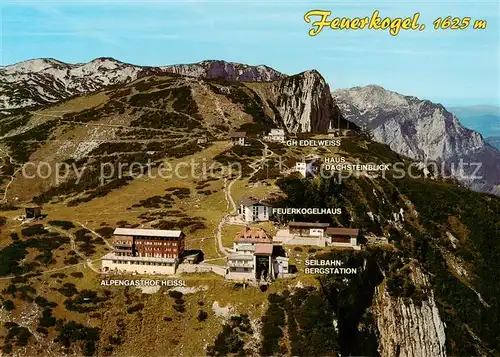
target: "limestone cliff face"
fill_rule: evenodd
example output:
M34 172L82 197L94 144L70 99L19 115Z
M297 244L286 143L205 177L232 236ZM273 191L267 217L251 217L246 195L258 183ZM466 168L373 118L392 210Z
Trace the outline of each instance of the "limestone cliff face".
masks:
M333 124L340 114L339 109L334 102L331 96L329 86L321 75L316 70L310 70L296 75L285 78L275 82L273 90L277 97L277 108L285 125L289 132L295 133L308 132L326 132Z
M277 71L265 65L251 66L243 64L229 62L218 60L208 60L197 63L174 65L162 67L160 68L165 71L182 75L208 79L215 78L233 81L264 82L277 80L284 77L284 75Z
M407 96L387 90L379 86L370 85L363 87L357 87L345 90L338 90L332 93L341 110L343 116L361 126L366 127L376 141L389 145L391 149L398 153L420 161L436 161L443 164L443 169L447 170L461 182L472 189L494 193L499 190L500 182L500 152L492 146L487 143L479 133L464 127L456 117L440 104L434 103L411 96Z
M413 267L410 276L415 285L425 291L426 299L419 303L412 300L399 297L395 298L389 295L384 284L377 287L374 306L373 307L379 332L379 352L381 357L426 357L430 356L437 357L446 357L445 336L445 327L440 317L428 279L418 267Z

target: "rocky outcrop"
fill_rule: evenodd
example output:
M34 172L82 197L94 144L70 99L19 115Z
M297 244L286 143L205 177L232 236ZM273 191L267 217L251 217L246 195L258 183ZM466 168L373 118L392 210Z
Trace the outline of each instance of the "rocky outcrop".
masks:
M490 192L495 192L500 184L500 152L486 142L480 134L463 126L456 117L441 105L428 101L386 90L379 86L368 86L336 91L331 93L338 104L344 117L367 129L375 140L388 145L396 152L420 161L433 161L442 164L444 171L448 171L463 183L472 189Z
M218 60L208 60L197 63L189 64L183 64L161 67L161 69L165 71L182 75L203 78L214 78L235 81L263 82L274 81L286 76L277 71L265 65L254 66Z
M172 74L208 79L222 79L228 81L253 82L266 82L264 98L273 101L280 117L279 126L284 126L290 133L305 132L326 132L330 127L347 126L331 96L329 87L323 77L315 70L308 71L292 76L286 76L271 68L263 65L253 66L229 62L208 60L197 63L155 67L139 66L118 61L112 58L98 58L87 63L69 64L52 59L35 59L0 68L0 107L2 115L9 115L14 108L34 107L56 102L75 95L101 90L109 86L125 84L146 76Z
M189 76L204 78L218 78L227 80L250 81L273 81L285 76L268 66L252 66L222 61L204 61L199 63L158 67L140 66L121 62L111 58L98 58L87 63L70 64L51 59L35 59L26 61L0 68L0 106L3 115L10 114L9 109L44 105L62 100L75 95L100 90L108 86L128 83L138 78L146 76L173 73Z
M340 115L339 109L335 104L331 96L329 86L321 75L316 70L311 70L293 76L287 77L278 81L274 84L273 90L277 97L277 102L276 106L281 116L283 122L288 131L293 133L308 132L326 132L336 122ZM343 118L341 122L345 125Z
M374 306L374 310L379 333L379 352L381 357L426 357L430 356L437 357L446 357L445 337L445 326L441 319L427 278L418 267L413 267L410 276L414 284L426 293L426 299L420 302L413 301L411 298L393 297L389 295L384 284L377 287Z

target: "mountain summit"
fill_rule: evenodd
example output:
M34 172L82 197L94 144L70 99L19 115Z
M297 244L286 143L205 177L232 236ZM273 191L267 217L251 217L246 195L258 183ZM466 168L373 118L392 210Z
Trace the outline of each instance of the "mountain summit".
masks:
M469 187L481 191L500 193L500 152L487 143L479 133L463 126L455 115L446 110L445 106L411 96L406 96L375 85L370 85L343 90L338 90L332 93L345 118L367 128L372 134L375 140L389 145L392 150L417 160L443 162L447 169L457 174L457 178ZM462 166L464 173L458 172Z

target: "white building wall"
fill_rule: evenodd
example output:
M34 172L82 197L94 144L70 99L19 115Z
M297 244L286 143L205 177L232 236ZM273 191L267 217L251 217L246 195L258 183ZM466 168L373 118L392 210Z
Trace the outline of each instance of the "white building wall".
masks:
M288 274L289 270L289 258L279 257L274 260L273 259L274 266L274 270L278 275L287 274Z
M247 251L249 250L240 249L243 247L250 246L254 246L254 244L252 243L245 243L233 242L233 247L234 251L240 253L244 254L246 253L251 254L255 253L252 251Z
M183 273L207 273L212 272L216 274L224 277L226 275L228 267L224 266L220 266L204 263L199 264L179 264L177 271L178 274Z
M233 139L233 144L235 145L244 146L246 142L246 138L242 137L238 137L238 138Z
M270 135L265 138L269 141L278 142L284 142L285 140L285 136L283 135Z
M243 212L242 217L245 221L249 223L253 222L264 221L268 221L269 219L270 207L259 205L249 206L245 206L241 205L240 208L240 212ZM254 217L254 206L256 209L256 217Z
M323 237L324 233L324 229L311 228L309 234L314 237Z
M357 238L350 238L350 242L349 243L337 242L332 242L332 241L331 237L327 237L326 241L329 246L340 247L346 247L353 248L356 250L358 250L362 248L358 245L357 244Z
M269 214L270 208L266 206L258 205L257 208L257 221L268 221L269 219Z
M324 238L320 237L314 238L316 237L310 237L310 238L295 236L291 236L291 239L281 242L285 245L305 245L314 246L325 247L326 245L326 241Z
M113 260L102 259L102 268L105 272L106 270L111 271L119 271L136 273L141 274L153 274L171 275L175 274L176 269L175 265L167 266L150 265L146 265L132 264L132 262L117 263L113 263Z
M307 164L304 162L297 162L295 166L295 171L299 172L304 178L306 177L307 173Z
M245 222L253 222L253 214L251 208L252 207L248 207L242 206L242 207L244 214L244 218Z

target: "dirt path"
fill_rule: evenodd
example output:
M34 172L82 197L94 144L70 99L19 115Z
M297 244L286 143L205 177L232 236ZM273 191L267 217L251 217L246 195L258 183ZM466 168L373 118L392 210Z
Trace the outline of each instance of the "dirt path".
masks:
M226 200L228 203L228 209L231 208L232 208L231 214L236 214L238 210L238 209L234 200L231 194L231 188L234 183L241 178L241 174L240 174L233 180L228 184L225 190L225 194Z
M101 273L101 271L93 266L92 264L92 260L88 258L82 253L78 250L76 244L74 235L64 230L54 226L48 225L47 227L57 232L70 238L70 244L71 248L81 259L85 260L85 264L91 269L95 272L99 274Z
M229 253L223 245L222 240L222 232L223 226L227 223L227 219L228 215L226 214L221 220L217 228L216 238L216 243L218 252L223 254L223 255L228 257Z
M263 166L268 158L269 157L275 154L273 151L271 151L266 143L260 140L258 141L260 142L264 145L263 154L260 158L254 161L253 163L249 165L254 171L250 174L249 179L251 179L259 170L263 168Z
M10 176L10 180L6 187L5 187L2 200L0 201L2 202L6 202L8 190L14 179L17 173L22 170L22 166L15 170L14 173ZM9 153L0 148L0 152L7 156L9 158L9 162L13 165L15 165L17 164L13 158L11 157Z
M96 236L102 239L110 249L114 250L114 248L103 236L96 232L92 229L82 223L78 221L76 221L77 224L86 229Z
M208 86L204 81L199 79L198 82L201 87L205 91L207 95L212 101L215 106L215 108L218 113L225 123L228 123L228 119L227 119L223 109L222 108L220 104L219 100L212 90L209 89Z

